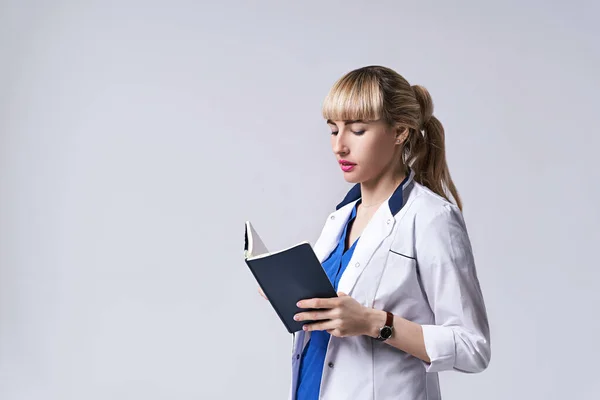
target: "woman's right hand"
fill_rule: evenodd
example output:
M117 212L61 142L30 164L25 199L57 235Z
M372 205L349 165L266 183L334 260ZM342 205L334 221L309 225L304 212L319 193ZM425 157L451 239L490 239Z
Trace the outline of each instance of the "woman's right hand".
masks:
M262 289L261 289L259 285L258 290L259 294L265 299L268 300Z

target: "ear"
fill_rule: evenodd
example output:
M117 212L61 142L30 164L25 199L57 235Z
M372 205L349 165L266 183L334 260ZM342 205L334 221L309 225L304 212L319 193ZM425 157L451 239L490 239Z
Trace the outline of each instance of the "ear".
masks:
M403 144L408 138L409 133L409 129L405 126L400 126L400 125L396 127L395 135L396 137L396 144Z

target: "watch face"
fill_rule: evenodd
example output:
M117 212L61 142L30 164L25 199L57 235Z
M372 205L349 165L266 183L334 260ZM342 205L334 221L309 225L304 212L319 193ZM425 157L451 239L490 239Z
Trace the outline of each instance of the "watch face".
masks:
M380 336L385 339L388 339L392 334L392 330L390 327L384 326L386 327L381 328L380 332Z

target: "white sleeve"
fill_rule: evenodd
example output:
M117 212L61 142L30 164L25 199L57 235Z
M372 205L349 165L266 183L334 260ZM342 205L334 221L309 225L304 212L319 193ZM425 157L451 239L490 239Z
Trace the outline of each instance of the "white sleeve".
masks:
M478 279L470 242L462 214L458 207L452 204L446 204L442 210L432 218L416 239L416 257L423 287L430 306L435 316L435 324L422 326L426 351L431 361L425 364L427 373L453 369L464 372L480 372L488 366L491 354L489 326L483 298Z

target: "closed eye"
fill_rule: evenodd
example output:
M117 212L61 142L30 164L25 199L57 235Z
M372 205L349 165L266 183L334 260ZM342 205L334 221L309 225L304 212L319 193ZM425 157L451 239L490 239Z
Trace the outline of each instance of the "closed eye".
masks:
M353 133L358 136L363 135L365 132L365 130L360 130L362 131L350 131ZM332 135L336 135L340 132L338 131L332 131L331 133Z

